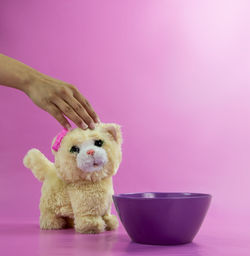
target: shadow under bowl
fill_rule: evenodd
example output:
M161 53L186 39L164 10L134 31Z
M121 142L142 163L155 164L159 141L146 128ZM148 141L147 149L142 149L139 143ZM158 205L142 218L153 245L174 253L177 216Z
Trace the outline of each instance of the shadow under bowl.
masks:
M156 245L175 245L188 243L192 241L199 230L208 210L212 196L208 194L198 193L172 193L150 192L146 192L144 193L133 193L113 195L113 200L120 219L128 234L133 241L137 243Z

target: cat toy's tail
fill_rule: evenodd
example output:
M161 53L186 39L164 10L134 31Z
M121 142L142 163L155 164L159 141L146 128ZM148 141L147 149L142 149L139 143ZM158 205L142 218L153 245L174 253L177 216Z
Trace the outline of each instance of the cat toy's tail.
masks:
M54 168L54 164L47 159L39 150L35 149L30 149L24 158L23 161L24 166L30 169L34 175L38 180L43 181L45 180L46 176L48 176L50 172L52 172Z

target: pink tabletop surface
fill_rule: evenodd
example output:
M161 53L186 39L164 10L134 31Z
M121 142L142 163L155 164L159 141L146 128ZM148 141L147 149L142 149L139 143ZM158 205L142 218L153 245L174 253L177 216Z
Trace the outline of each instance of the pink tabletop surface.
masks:
M0 229L0 255L7 256L17 255L21 256L36 255L42 256L59 255L67 256L70 255L91 255L89 256L101 255L105 256L118 255L175 255L206 256L250 256L249 221L246 225L246 229L236 223L225 226L225 220L215 220L205 221L199 233L192 243L178 246L154 246L132 243L121 225L117 231L107 232L97 235L86 235L75 233L73 229L61 230L40 230L37 221L17 220L1 220Z

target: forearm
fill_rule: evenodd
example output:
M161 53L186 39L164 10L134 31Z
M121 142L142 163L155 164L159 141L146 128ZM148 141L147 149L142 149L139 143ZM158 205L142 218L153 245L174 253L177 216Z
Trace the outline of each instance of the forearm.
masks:
M0 85L4 85L10 87L18 89L26 93L29 85L34 78L39 75L39 72L24 64L23 63L9 57L2 54L0 54Z

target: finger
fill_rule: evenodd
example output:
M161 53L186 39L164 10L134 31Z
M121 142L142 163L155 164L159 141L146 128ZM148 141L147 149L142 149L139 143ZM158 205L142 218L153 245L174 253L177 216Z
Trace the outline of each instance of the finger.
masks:
M80 103L72 96L66 96L64 99L68 105L70 105L74 110L82 119L88 126L89 128L93 129L95 128L94 121L84 108L81 103Z
M61 111L53 104L51 104L47 110L47 112L51 114L63 127L69 130L71 127L70 123L68 121L63 115Z
M53 99L53 104L55 104L63 113L66 116L71 120L79 127L83 129L87 129L88 127L86 123L82 120L72 108L72 107L65 102L65 101L60 98L57 97Z
M100 122L98 115L96 113L88 101L84 98L80 92L76 89L73 94L77 101L81 103L84 108L85 108L87 112L96 123Z

